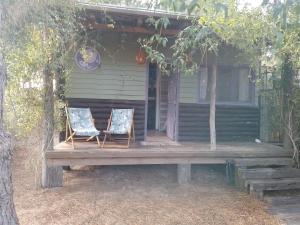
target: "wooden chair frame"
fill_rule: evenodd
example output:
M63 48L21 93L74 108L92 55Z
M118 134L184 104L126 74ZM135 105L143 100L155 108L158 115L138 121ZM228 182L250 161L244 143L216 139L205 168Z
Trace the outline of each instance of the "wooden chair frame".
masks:
M72 144L73 149L75 149L74 140L86 140L87 142L93 139L94 138L96 138L98 146L101 147L100 141L98 136L91 136L87 138L88 139L84 138L75 138L76 133L71 127L70 119L69 116L68 107L65 107L66 116L67 118L66 123L65 140L66 144L70 139ZM93 117L90 118L93 122L95 126L95 119Z
M133 111L131 121L132 121L130 126L130 130L129 128L127 135L129 136L126 138L118 138L121 139L128 139L127 144L127 148L129 148L130 144L130 142L132 139L134 143L135 141L135 134L134 121L133 117L134 119L134 108ZM114 134L109 133L109 130L111 126L112 120L112 111L108 120L108 124L107 129L102 132L105 134L102 145L102 148L104 148L104 145L108 136L110 137L112 137L110 136Z

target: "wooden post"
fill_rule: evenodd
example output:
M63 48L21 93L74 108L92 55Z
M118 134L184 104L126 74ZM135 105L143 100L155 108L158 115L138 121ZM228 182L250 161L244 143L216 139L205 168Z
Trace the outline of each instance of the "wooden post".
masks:
M190 183L191 179L191 164L178 164L177 167L177 179L178 183L182 185L182 184L186 184Z
M48 166L45 156L46 151L53 151L54 147L53 143L54 131L54 104L53 81L53 77L48 68L45 68L43 76L44 92L44 119L43 132L42 161L42 187L47 188L55 187L59 187L63 185L63 171L61 166Z
M6 78L7 72L4 58L2 54L2 50L0 50L0 168L0 225L17 225L19 224L17 216L14 205L13 196L12 176L11 167L11 162L13 146L12 144L11 137L5 132L3 124L4 124L3 117L4 98L5 90ZM4 22L4 4L3 1L0 5L0 31Z
M215 54L213 58L214 58L212 68L211 80L210 97L210 118L209 122L210 126L210 144L211 150L216 150L216 128L215 123L216 105L216 88L217 70L217 57Z
M288 124L290 109L290 102L293 96L293 91L294 73L292 65L290 61L290 57L289 55L285 55L281 74L282 94L282 110L284 127L283 134L284 134L283 139L283 145L285 149L292 149L292 143L288 134L286 124Z

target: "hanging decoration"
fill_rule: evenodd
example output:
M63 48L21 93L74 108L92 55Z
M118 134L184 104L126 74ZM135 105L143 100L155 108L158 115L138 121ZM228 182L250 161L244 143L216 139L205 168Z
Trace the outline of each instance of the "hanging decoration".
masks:
M136 63L139 64L145 64L146 60L146 55L144 51L140 48L136 55L135 60L136 58Z
M87 48L82 48L78 50L77 51L75 55L75 61L78 67L84 70L92 71L93 70L97 69L101 64L101 57L98 51L94 48L90 47L85 47Z
M192 65L193 61L192 55L191 54L187 54L189 55L186 55L186 60L185 60L187 65L190 66Z

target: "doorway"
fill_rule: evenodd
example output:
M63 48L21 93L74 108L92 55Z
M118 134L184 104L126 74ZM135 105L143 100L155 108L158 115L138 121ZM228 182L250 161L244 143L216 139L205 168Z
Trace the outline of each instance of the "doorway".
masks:
M161 75L156 63L149 63L147 91L148 96L147 119L147 131L146 140L150 141L158 140L161 142L173 140L174 141L176 140L177 114L177 76L171 75Z

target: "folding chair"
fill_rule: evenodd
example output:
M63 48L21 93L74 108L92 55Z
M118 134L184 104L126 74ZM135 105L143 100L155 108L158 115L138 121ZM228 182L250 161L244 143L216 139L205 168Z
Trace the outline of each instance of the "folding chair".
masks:
M94 120L91 113L90 108L72 108L66 107L67 122L66 123L66 135L65 142L67 142L71 140L73 148L74 148L74 136L78 136L87 137L86 141L90 141L94 138L96 138L98 144L100 147L100 143L99 139L100 131L96 129L94 124Z
M107 130L103 131L105 135L103 140L102 149L104 146L105 142L107 138L107 136L116 135L128 135L127 149L129 147L130 143L131 140L135 141L134 122L133 118L134 116L134 109L112 109L112 110L108 123Z

